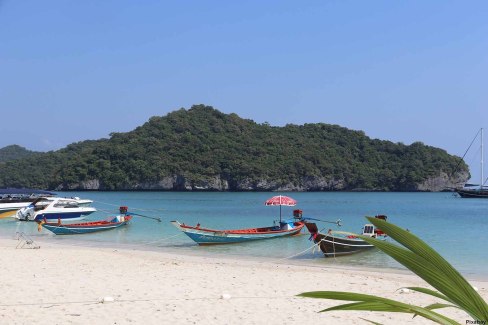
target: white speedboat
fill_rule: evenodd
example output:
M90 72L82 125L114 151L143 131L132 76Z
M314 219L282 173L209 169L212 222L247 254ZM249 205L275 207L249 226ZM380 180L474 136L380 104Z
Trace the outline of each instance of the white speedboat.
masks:
M39 221L44 220L48 221L67 220L81 220L85 218L85 216L97 211L95 208L86 206L80 206L77 199L67 198L40 198L33 202L28 206L21 209L16 213L15 217L20 220L31 221Z
M31 189L21 189L10 188L6 189L0 189L0 219L14 216L18 210L29 205L34 201L41 197L48 197L55 196L56 194L46 191Z

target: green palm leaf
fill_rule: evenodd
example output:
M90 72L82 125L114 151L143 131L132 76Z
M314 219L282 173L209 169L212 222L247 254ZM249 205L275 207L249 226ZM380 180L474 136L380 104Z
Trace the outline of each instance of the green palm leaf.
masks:
M457 322L442 315L425 308L407 304L393 300L376 296L370 295L347 292L325 291L318 291L314 292L308 292L298 295L304 297L352 301L357 301L359 302L336 306L323 310L321 312L336 310L349 310L378 311L395 312L410 313L420 315L426 318L441 324L458 324Z
M458 306L447 304L436 303L423 307L426 309L431 310L444 308L451 307L456 308L460 309L459 308ZM413 317L413 318L417 316L417 314L416 313Z
M371 302L355 302L353 303L340 305L328 308L320 311L321 312L331 311L336 310L353 310L372 311L395 312L408 312L404 309L397 306L393 306L380 302L373 301Z
M406 287L404 288L408 289L422 293L434 296L435 297L437 297L449 302L454 303L453 301L444 295L436 291L431 290L431 289L419 287Z
M383 325L380 323L376 322L366 319L360 317L360 319L361 319L372 324L377 325Z
M428 276L424 278L424 273L418 273L411 269L409 264L405 264L399 261L418 275L450 299L468 312L474 319L488 319L488 306L482 298L462 276L440 255L423 241L409 232L397 226L380 219L367 217L368 220L383 231L392 238L409 249L416 257L420 261L428 261L429 266L436 275L442 281L436 281ZM382 242L372 238L363 236L358 236L362 239L371 243L392 257L398 260L395 255L390 254L382 248L382 246L376 242Z
M437 270L437 266L433 264L430 260L422 258L410 251L397 245L384 241L361 235L356 235L360 238L372 244L408 268L427 282L440 291L447 297L454 297L447 301L458 304L475 318L476 318L476 311L470 303L470 301L463 296L462 293L452 281L449 277L441 273Z
M424 307L425 308L431 310L445 308L451 307L455 308L459 308L460 307L450 304L435 303Z
M409 289L442 299L452 304L437 303L431 304L425 307L415 306L384 298L368 295L354 293L323 291L305 293L300 295L305 297L352 301L356 302L328 308L322 311L341 310L359 310L412 313L426 318L442 324L456 324L455 321L433 311L435 309L450 307L461 308L477 320L488 320L488 305L459 272L453 267L433 249L420 239L406 230L380 219L367 217L368 220L404 247L399 246L392 243L361 235L356 236L373 245L399 262L423 279L438 291L417 287L409 287ZM351 234L343 232L333 232L338 233Z
M421 257L410 251L393 244L368 237L360 235L358 237L372 244L402 264L448 297L450 297L456 303L466 308L470 309L470 302L448 276L440 272L434 264L429 260Z
M450 278L452 282L456 284L458 288L467 299L477 308L480 313L480 316L487 320L488 316L488 305L459 272L438 253L418 237L407 231L393 224L377 218L367 217L367 219L377 227L381 229L396 241L404 246L416 254L426 259L430 260L432 264L436 265L438 270Z

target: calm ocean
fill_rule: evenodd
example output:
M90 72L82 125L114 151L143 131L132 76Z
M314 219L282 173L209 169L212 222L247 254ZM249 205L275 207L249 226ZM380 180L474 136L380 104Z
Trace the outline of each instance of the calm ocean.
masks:
M100 219L116 214L120 205L129 206L129 211L153 217L161 217L163 222L159 223L153 220L136 217L128 227L100 233L75 236L56 236L46 230L37 231L37 224L6 219L0 220L0 236L5 237L14 237L16 232L25 232L35 240L79 244L89 246L124 246L134 248L167 251L195 255L224 255L236 258L277 260L295 255L312 246L306 231L301 236L229 245L200 247L171 225L168 221L175 220L192 225L199 223L204 227L230 229L272 225L279 216L279 207L268 207L263 204L265 200L280 193L212 193L148 192L58 192L59 196L76 196L94 200L93 206L99 210L86 220ZM301 208L305 216L334 221L341 218L343 225L340 229L336 225L318 224L320 228L359 232L366 221L363 216L369 215L386 214L389 221L409 230L420 237L437 250L463 274L469 278L488 279L488 199L461 199L450 193L357 193L318 192L314 193L281 193L292 197L298 201L297 207L282 207L283 217L290 217L294 208ZM384 254L376 250L340 258L323 258L320 253L309 250L290 259L294 263L321 265L404 268Z

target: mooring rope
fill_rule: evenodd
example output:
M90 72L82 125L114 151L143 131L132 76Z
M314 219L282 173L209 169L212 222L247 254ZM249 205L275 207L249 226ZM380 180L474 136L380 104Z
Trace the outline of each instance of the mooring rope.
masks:
M162 222L162 221L161 217L155 217L143 215L133 212L129 211L128 210L127 215L135 216L152 219L158 221L158 222ZM103 209L98 209L98 210L109 214L113 214L115 212L107 210Z
M313 249L320 245L320 244L323 240L323 239L316 243L310 247L300 252L287 257L282 258L274 261L277 262L288 259L298 256L310 250L311 249Z
M110 214L115 213L113 211L102 209L100 209L100 208L96 210L100 211Z
M50 305L50 307L72 304L107 304L103 300L103 298L100 298L96 300L60 301L62 302L42 302L22 303L0 304L0 307L11 307L34 306L41 306ZM170 297L138 299L115 299L109 302L110 303L142 302L161 301L180 301L203 300L219 300L226 299L220 296L216 296L212 297L194 297L178 298ZM302 298L293 295L291 296L285 295L283 296L231 296L227 299L300 299Z
M145 209L135 208L131 207L130 209L133 210L135 210L147 212L161 211L165 211L166 209L159 208L157 209ZM104 202L98 201L94 201L94 202L102 204L110 205L111 206L120 207L120 205L111 203Z

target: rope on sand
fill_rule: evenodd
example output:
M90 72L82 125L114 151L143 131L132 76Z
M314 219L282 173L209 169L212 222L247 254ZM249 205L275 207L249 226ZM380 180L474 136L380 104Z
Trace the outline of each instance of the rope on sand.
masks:
M168 240L181 235L184 233L178 233L178 234L171 236L162 238L157 240L144 243L141 244L145 245L148 245L153 244L159 242Z
M96 300L65 301L55 302L45 302L23 303L0 304L0 308L1 307L44 306L46 306L42 308L48 308L65 305L72 304L107 304L108 302L113 303L141 302L164 301L182 301L203 300L201 301L210 300L216 300L239 299L303 299L296 296L239 296L223 297L221 296L217 297L213 297L176 298L168 297L163 298L143 299L114 299L106 300L107 297Z

